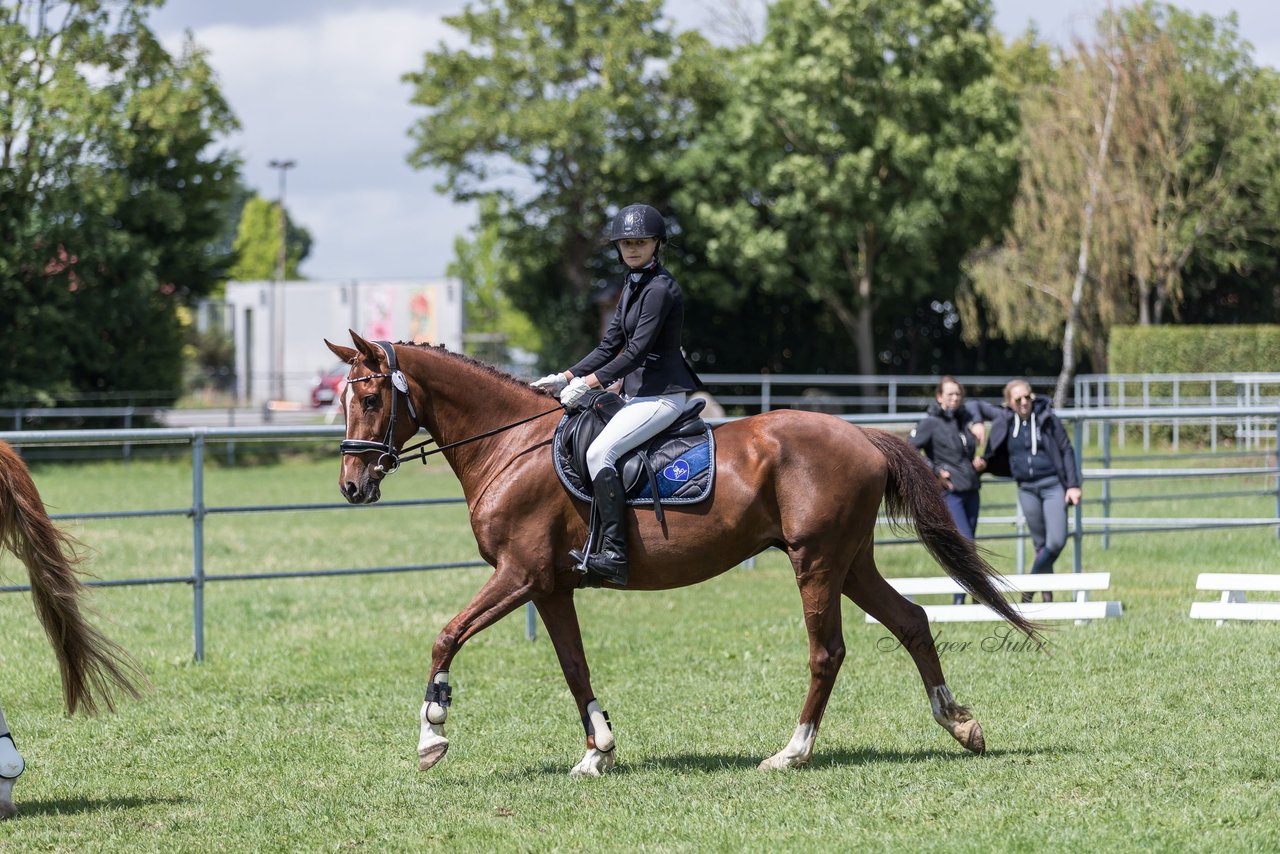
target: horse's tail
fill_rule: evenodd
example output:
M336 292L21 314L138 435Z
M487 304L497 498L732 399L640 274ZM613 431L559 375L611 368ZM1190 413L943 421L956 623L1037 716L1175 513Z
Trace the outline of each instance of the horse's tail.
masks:
M887 461L888 477L884 499L887 517L896 529L905 531L904 519L909 518L920 541L945 571L979 602L989 607L1022 632L1034 637L1041 627L1028 620L1009 604L993 582L998 574L978 552L973 542L959 533L940 494L937 478L915 449L898 437L881 430L864 428L865 436Z
M60 668L65 703L69 714L82 707L89 715L97 712L99 701L114 711L113 690L118 689L136 697L147 680L134 660L121 648L84 620L79 599L85 588L79 579L77 541L52 523L24 462L8 445L0 441L0 545L18 557L28 570L35 609L54 649Z

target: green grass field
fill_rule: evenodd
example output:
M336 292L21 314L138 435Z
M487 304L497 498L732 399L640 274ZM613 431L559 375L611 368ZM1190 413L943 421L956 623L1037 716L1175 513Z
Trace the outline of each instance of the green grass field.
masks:
M577 599L596 692L614 720L620 767L600 781L566 776L584 750L581 726L546 635L527 643L522 611L474 638L454 663L449 756L428 774L416 771L417 714L434 634L478 589L486 570L466 569L392 576L215 583L207 588L207 661L191 662L191 591L184 585L98 590L91 596L104 629L135 653L155 685L151 694L98 719L67 719L61 712L56 666L25 594L0 594L0 698L29 767L14 791L22 814L0 826L0 851L641 850L1273 850L1280 845L1280 688L1275 677L1280 625L1193 623L1187 615L1200 571L1276 571L1280 542L1270 528L1115 536L1106 552L1097 539L1086 542L1084 569L1109 572L1123 618L1052 629L1048 654L1001 647L993 624L941 625L944 669L959 701L970 704L986 729L988 755L968 756L934 721L908 654L877 649L885 631L845 604L847 657L809 769L761 774L754 766L790 738L807 684L807 645L790 566L776 551L700 587L661 593L583 592ZM448 507L215 516L207 525L207 570L224 573L466 560L476 557L463 507ZM36 468L35 479L55 513L189 505L190 466L136 462ZM72 528L94 551L92 569L106 579L188 573L191 559L191 522L181 518L76 523ZM334 501L337 459L209 471L209 504ZM1274 497L1152 502L1117 511L1133 515L1270 515ZM448 470L414 465L387 483L386 499L459 494ZM878 553L885 575L937 574L920 546L894 546ZM999 543L993 563L1012 572L1011 544ZM26 580L7 554L0 562L9 584ZM998 486L983 493L991 504L1013 494ZM1116 491L1152 492L1152 484L1122 484ZM1197 482L1195 488L1240 488L1240 484Z

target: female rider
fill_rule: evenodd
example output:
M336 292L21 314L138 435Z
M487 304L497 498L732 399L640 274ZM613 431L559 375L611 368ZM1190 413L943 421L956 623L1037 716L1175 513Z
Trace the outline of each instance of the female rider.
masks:
M650 205L634 204L623 208L612 221L609 239L628 270L617 308L598 347L565 372L551 374L531 384L535 387L559 395L562 405L572 408L588 390L606 387L620 379L625 404L588 448L586 459L601 527L602 541L597 551L589 555L573 554L587 569L618 585L626 585L629 575L624 517L625 497L615 464L621 455L647 441L673 423L682 412L687 394L701 385L680 350L684 311L681 290L672 275L660 264L660 252L666 240L665 218Z

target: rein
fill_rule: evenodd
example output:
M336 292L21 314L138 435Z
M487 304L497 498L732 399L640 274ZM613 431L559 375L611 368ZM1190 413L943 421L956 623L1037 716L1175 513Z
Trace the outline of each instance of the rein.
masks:
M393 458L394 466L386 474L394 473L398 468L402 460L421 460L425 466L427 457L450 449L489 437L553 413L563 411L563 407L559 406L546 411L471 437L450 443L431 450L425 448L436 441L429 438L417 444L403 449L397 453L393 450L383 453ZM356 440L348 440L343 442L345 446L348 441L378 446L364 450L378 450L382 448L381 443L363 442ZM342 453L362 453L363 451L349 450L344 447ZM380 457L379 468L382 468ZM416 452L409 456L410 452Z
M376 469L385 476L394 473L400 466L402 459L421 460L425 465L427 456L489 437L564 409L559 405L546 411L471 437L450 443L431 450L425 448L436 442L432 438L398 451L393 446L397 412L397 401L400 396L404 396L410 414L416 425L418 418L411 399L408 393L408 383L403 373L399 371L393 347L389 342L377 341L378 346L387 354L389 372L358 377L348 382L360 382L390 377L393 388L391 413L384 441L345 439L340 444L340 453L357 455L373 451L380 453ZM385 462L390 459L390 468Z

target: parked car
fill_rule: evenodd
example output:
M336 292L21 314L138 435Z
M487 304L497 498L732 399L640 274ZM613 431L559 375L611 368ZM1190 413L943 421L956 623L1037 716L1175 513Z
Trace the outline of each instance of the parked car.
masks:
M340 363L327 371L316 376L310 394L311 404L314 408L321 408L333 405L341 395L342 388L351 367L345 363Z

